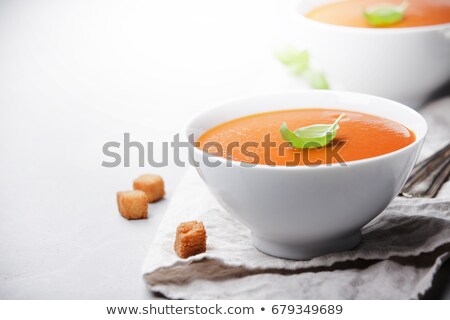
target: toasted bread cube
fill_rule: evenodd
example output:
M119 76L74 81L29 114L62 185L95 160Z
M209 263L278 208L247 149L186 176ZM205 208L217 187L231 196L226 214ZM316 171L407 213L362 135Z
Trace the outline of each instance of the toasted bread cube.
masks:
M121 215L125 218L129 220L138 219L147 219L147 214L148 204L146 194L142 191L135 190L129 191L117 192L117 198L118 208Z
M149 203L157 201L164 197L165 193L164 186L164 182L162 178L158 175L150 174L145 174L135 179L133 183L133 188L136 190L140 190L146 193L147 199Z
M181 223L177 228L176 233L176 237L174 245L174 249L177 254L180 258L187 258L194 255L202 253L206 251L206 231L202 222L194 221L190 221Z

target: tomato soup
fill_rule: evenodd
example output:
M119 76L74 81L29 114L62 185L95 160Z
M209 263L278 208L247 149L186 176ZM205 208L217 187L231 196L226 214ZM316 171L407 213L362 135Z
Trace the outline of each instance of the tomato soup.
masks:
M330 3L318 7L309 12L305 16L311 19L324 23L342 26L370 28L374 28L369 25L364 16L363 11L370 6L375 4L386 3L400 4L403 0L345 0ZM402 28L409 27L428 26L440 24L450 23L450 0L409 0L409 5L405 12L403 21L389 26L389 28Z
M352 161L374 157L395 151L413 143L416 139L414 133L400 123L384 118L352 111L325 109L294 109L256 114L232 120L219 125L205 132L198 140L198 147L208 153L217 155L237 161L279 166L326 164ZM339 123L339 128L333 141L325 147L304 149L295 149L283 139L280 133L280 127L284 121L291 130L315 124L332 124L342 113L346 113Z

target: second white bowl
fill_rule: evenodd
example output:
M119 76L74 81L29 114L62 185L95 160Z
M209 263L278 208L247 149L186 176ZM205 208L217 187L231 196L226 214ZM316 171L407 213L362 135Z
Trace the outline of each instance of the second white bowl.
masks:
M306 18L304 14L321 4L332 2L334 0L301 0L298 6L299 36L300 40L311 53L312 58L320 65L334 89L354 91L376 95L395 100L414 108L420 107L423 103L433 92L450 80L450 23L432 26L403 28L360 28L332 25L319 22Z

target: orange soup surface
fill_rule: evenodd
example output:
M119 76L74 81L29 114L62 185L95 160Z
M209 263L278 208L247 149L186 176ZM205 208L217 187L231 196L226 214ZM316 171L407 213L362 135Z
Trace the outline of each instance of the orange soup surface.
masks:
M403 0L344 0L323 5L316 8L309 12L305 16L311 19L324 23L343 26L369 28L373 28L366 20L364 16L363 11L368 7L375 4L385 3L400 4ZM450 0L409 0L409 7L406 9L403 21L389 26L389 28L402 28L409 27L428 26L440 24L450 23Z
M325 109L292 109L251 115L229 121L212 128L200 136L198 147L208 153L237 161L270 165L290 166L297 165L318 165L352 161L374 157L395 151L413 143L416 139L414 133L400 123L385 118L352 111ZM334 140L326 146L321 148L295 149L281 137L279 130L282 123L286 122L291 130L315 124L332 124L342 112L346 114L339 123L340 127Z

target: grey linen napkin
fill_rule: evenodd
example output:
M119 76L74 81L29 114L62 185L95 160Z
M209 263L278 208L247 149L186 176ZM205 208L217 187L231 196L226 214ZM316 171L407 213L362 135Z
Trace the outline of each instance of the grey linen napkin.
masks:
M261 253L251 245L249 230L230 216L216 202L193 168L187 174L179 186L163 219L143 265L144 278L151 290L176 299L404 299L419 298L431 287L435 273L450 255L450 190L448 182L435 199L414 199L396 198L380 216L363 228L363 238L361 244L354 250L326 255L307 261L294 261L275 258ZM208 235L207 252L187 259L179 259L172 249L177 225L182 221L199 220L204 222ZM425 109L424 113L430 125L431 142L425 145L422 158L427 156L447 142L448 134L450 99L446 99Z

